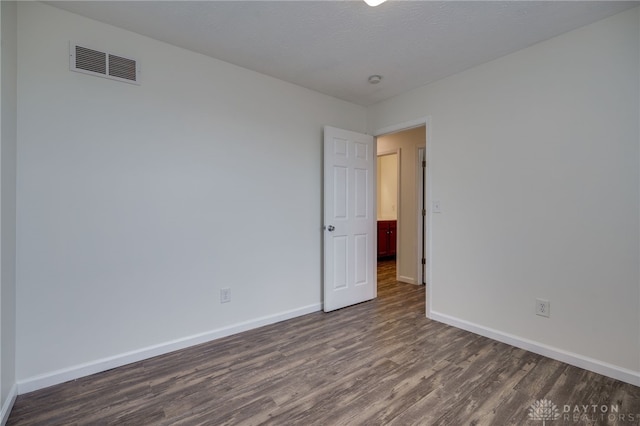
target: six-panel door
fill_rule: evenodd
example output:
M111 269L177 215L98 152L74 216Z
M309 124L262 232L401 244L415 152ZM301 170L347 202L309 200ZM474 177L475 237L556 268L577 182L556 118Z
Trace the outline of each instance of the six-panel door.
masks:
M376 294L376 255L375 251L376 241L375 216L375 167L374 142L371 136L325 126L324 140L324 311L330 311L374 298Z

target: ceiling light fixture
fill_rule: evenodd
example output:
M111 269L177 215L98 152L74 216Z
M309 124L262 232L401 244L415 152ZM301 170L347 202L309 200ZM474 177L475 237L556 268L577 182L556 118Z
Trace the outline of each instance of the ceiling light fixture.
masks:
M368 77L368 82L371 84L377 84L381 82L382 78L382 76L378 75L372 75Z
M385 2L387 0L364 0L369 6L374 7L379 5Z

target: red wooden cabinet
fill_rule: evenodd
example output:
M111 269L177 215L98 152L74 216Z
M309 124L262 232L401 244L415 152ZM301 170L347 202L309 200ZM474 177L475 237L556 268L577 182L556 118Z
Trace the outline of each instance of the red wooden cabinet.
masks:
M378 240L377 245L377 254L379 258L395 256L396 254L396 237L397 222L394 220L377 221L377 236Z

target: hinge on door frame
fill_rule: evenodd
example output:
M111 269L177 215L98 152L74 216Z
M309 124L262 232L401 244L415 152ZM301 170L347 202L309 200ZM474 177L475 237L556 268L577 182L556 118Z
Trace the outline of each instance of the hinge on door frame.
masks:
M422 265L425 265L426 264L426 260L427 259L423 258L421 260Z
M425 168L426 168L426 160L423 160L422 163L422 167Z
M422 216L426 216L426 209L422 209Z

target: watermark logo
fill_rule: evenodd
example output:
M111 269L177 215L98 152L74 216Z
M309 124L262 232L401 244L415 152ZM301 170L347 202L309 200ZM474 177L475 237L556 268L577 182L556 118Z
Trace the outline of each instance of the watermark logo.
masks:
M560 407L555 405L553 401L546 399L541 399L534 402L528 409L528 418L532 421L542 421L543 426L546 426L546 422L560 420L565 424L569 423L578 424L600 424L600 422L606 423L625 424L640 426L640 413L620 413L620 407L616 404L609 405L605 404L565 404Z
M559 409L551 400L543 399L534 402L529 408L528 416L530 420L542 421L544 426L546 425L546 421L551 421L559 419L561 415Z

